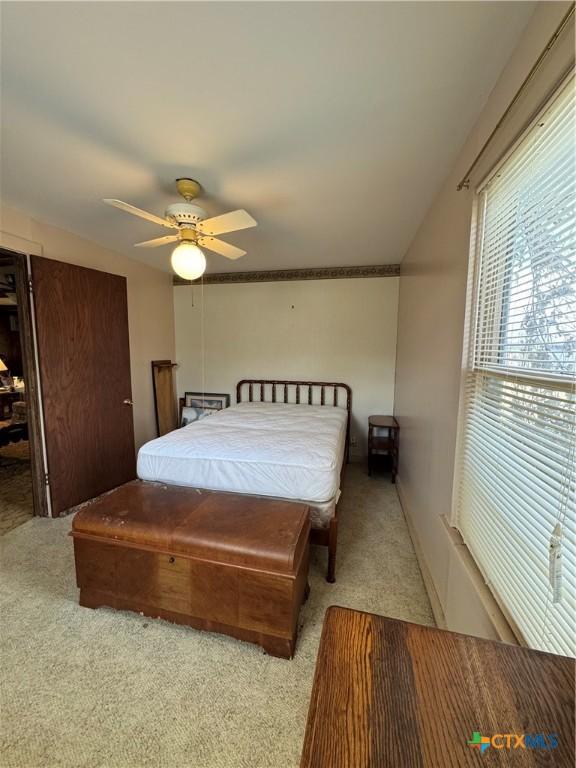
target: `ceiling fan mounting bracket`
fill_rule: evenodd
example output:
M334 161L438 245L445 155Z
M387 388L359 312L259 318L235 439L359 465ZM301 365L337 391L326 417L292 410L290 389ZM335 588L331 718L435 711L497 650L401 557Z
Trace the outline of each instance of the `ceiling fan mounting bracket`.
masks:
M207 214L200 206L190 203L176 203L168 206L164 214L168 220L180 226L193 226L207 218Z
M202 188L199 182L193 179L184 177L176 180L176 186L180 195L188 202L197 197L198 197L202 190Z

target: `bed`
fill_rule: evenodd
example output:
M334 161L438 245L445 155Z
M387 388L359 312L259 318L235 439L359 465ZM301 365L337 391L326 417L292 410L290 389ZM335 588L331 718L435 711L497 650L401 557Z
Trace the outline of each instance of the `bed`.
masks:
M351 398L351 390L346 384L296 381L242 380L237 384L237 404L200 421L169 433L142 446L138 454L137 473L142 480L203 489L300 501L309 504L312 528L312 543L328 546L328 581L334 581L337 538L337 507L341 489L341 478L348 456Z

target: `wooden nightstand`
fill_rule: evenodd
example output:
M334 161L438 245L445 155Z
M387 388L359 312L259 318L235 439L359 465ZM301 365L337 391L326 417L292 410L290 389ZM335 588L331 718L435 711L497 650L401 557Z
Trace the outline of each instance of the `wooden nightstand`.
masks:
M399 434L399 426L394 417L383 415L374 415L369 417L368 444L368 474L371 475L372 471L373 460L375 455L386 454L390 455L392 463L391 474L391 482L395 483L398 464ZM388 435L379 435L374 432L378 429L387 429Z

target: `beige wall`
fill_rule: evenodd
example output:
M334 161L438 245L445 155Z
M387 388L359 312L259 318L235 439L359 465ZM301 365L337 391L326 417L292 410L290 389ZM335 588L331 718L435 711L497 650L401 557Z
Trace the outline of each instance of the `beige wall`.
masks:
M137 448L144 442L156 436L150 360L174 358L174 330L172 276L147 266L81 238L71 233L34 220L22 213L11 209L2 208L0 219L0 243L6 247L26 247L26 243L18 243L23 239L29 241L28 251L36 252L45 257L121 275L127 277L128 308L135 438Z
M395 412L401 426L399 488L405 512L409 518L424 565L437 596L449 628L485 636L508 636L499 622L499 616L457 537L441 517L451 515L453 477L461 369L470 230L474 199L474 191L456 192L456 186L566 12L569 3L540 3L521 40L490 97L453 170L426 216L403 261L399 305L397 370L395 393ZM557 80L573 53L573 32L563 38L496 140L472 179L474 187L509 144L513 136Z
M358 454L365 453L367 417L372 413L392 413L393 399L398 289L399 277L208 285L204 289L205 315L205 391L230 393L233 403L236 382L243 378L279 378L345 382L353 389L352 437L357 438L358 446L352 452ZM179 393L202 387L201 362L201 289L179 286L174 289L175 298L177 377Z

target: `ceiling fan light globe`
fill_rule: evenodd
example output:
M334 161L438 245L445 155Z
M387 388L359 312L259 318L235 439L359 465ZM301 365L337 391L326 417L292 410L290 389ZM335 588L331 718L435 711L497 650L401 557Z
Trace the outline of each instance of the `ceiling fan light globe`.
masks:
M200 248L193 243L189 242L182 242L172 251L171 262L172 267L177 274L184 279L190 280L194 280L200 277L206 271L206 259L204 254Z

